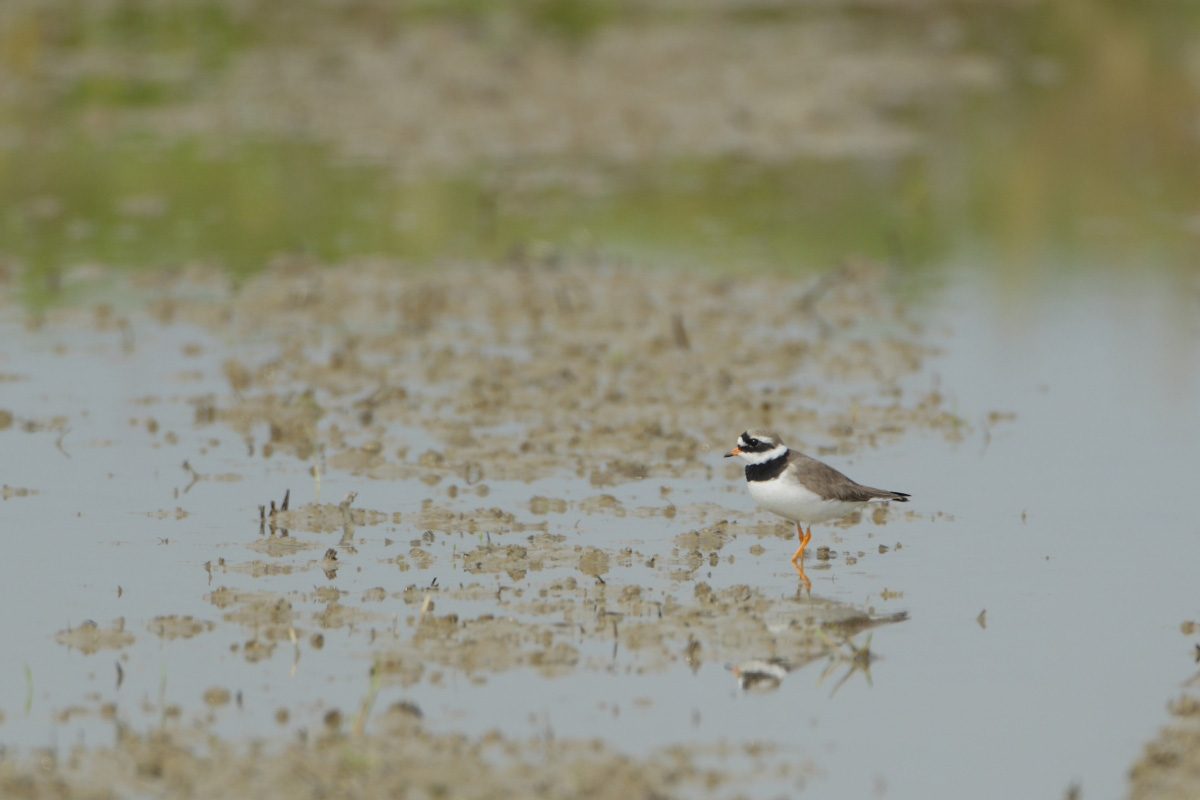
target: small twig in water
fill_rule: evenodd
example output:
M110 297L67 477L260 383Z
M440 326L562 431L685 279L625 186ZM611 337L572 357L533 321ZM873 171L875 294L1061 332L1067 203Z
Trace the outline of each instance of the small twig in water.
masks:
M66 452L63 446L64 437L72 430L68 427L61 432L55 443L58 450L67 458L71 458L70 454Z
M184 490L184 494L188 493L195 484L201 480L201 475L191 466L189 462L185 460L183 464L183 468L190 473L192 477L191 481Z
M425 596L421 607L416 626L418 630L421 626L428 610L431 604L432 592L427 592Z
M381 666L377 661L371 668L371 678L367 693L363 700L354 724L353 728L355 736L361 736L363 733L381 683Z

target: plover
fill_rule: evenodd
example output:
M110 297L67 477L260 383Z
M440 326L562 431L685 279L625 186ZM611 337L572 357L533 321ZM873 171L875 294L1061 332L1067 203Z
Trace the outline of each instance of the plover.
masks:
M752 429L741 434L735 447L725 457L739 456L746 462L745 473L750 495L760 507L795 523L797 527L799 546L790 561L807 584L808 580L803 569L803 554L811 536L811 525L843 518L864 507L870 500L891 500L907 503L910 494L877 489L861 485L829 466L800 452L790 450L778 434L760 429Z

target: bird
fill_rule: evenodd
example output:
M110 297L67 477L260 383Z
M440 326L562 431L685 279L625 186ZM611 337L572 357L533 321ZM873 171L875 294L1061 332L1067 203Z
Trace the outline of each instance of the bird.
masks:
M883 490L861 485L830 466L788 447L777 433L761 429L750 429L739 435L736 446L724 457L738 456L746 463L745 472L749 493L758 506L796 524L799 546L790 561L806 584L811 585L803 569L804 551L811 538L811 524L841 519L866 506L872 500L908 502L910 495L902 492Z

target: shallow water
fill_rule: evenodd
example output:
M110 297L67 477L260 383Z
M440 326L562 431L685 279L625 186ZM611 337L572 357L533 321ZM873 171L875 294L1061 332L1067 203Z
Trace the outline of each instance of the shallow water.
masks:
M373 422L411 448L391 480L356 476L331 449L312 458L261 454L270 432L259 422L247 440L225 421L206 422L196 398L212 394L221 408L233 401L223 362L271 363L281 352L268 334L251 341L180 320L163 325L131 307L26 325L26 313L9 306L2 321L0 408L13 411L13 425L1 432L5 485L36 491L0 501L8 557L0 565L12 612L0 618L0 732L9 748L108 743L116 720L142 730L176 714L223 736L285 739L319 727L333 708L351 725L366 699L378 710L402 700L418 705L432 731L603 739L636 755L671 745L759 741L768 747L752 780L724 788L762 796L804 788L813 796L1054 796L1079 783L1089 796L1116 796L1141 745L1164 720L1164 706L1192 670L1192 644L1179 625L1195 616L1191 567L1200 557L1199 525L1186 513L1194 479L1189 445L1200 435L1200 288L1188 276L1072 281L1042 291L1008 290L965 270L911 311L939 352L896 380L905 403L936 386L962 427L959 436L922 423L821 456L861 480L913 493L912 510L892 508L885 524L816 529L813 546L831 545L832 560L809 559L812 597L799 593L785 527L757 512L721 454L754 418L728 420L726 440L702 434L707 451L678 473L606 481L590 469L541 471L533 480L466 479L416 454L436 446L454 461L447 435L399 422ZM353 508L382 512L342 537L340 512L326 532L260 530L258 508L287 491L293 510L312 500L335 504L354 490ZM811 620L864 614L908 616L838 642L841 660L797 633ZM797 667L772 691L743 692L729 666L773 655ZM128 640L88 654L91 633L71 639L87 619L105 630L120 619ZM156 616L190 616L202 622L186 639L153 633ZM539 563L485 560L511 545L526 546ZM218 588L266 594L264 603L223 600ZM834 442L819 429L793 432L809 449ZM845 658L868 643L875 660L868 673ZM487 430L529 435L531 425L516 411L511 422ZM429 499L466 517L421 516ZM691 553L694 530L716 531ZM320 560L328 547L340 550L336 565ZM502 519L477 510L494 507L515 515ZM671 603L691 613L680 627ZM637 439L618 445L637 458ZM325 421L320 439L340 439Z
M1189 514L1200 420L1200 297L1196 261L1197 12L1174 6L1019 4L747 9L744 3L504 3L434 8L354 3L102 4L86 12L63 0L8 0L0 19L0 529L8 613L0 616L0 793L34 794L30 777L130 795L293 797L345 791L348 763L366 795L422 790L465 797L532 794L459 746L457 733L538 765L536 792L570 794L943 797L1114 796L1194 667L1192 581L1200 525ZM807 566L814 591L799 592L788 527L753 508L736 465L720 458L743 429L760 424L864 482L913 493L913 500L847 528L817 526ZM768 658L787 664L746 691L738 685ZM290 491L290 510L259 518Z

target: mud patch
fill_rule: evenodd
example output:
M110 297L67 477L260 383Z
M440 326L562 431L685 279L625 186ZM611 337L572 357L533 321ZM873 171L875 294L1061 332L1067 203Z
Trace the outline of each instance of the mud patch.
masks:
M716 674L727 687L765 692L821 662L844 681L867 671L874 657L863 632L905 617L797 592L788 562L795 528L761 514L733 511L725 496L746 506L742 474L719 459L741 429L766 424L787 430L796 444L843 460L917 431L957 441L969 429L932 387L912 389L934 348L890 291L887 268L866 263L845 267L831 280L678 278L604 263L566 263L515 256L509 264L415 272L372 260L330 269L289 261L235 286L202 268L173 277L141 276L124 288L151 312L122 315L121 357L135 359L144 341L190 326L171 358L185 352L197 380L137 393L131 434L170 448L169 481L137 516L188 579L206 583L196 596L211 609L184 614L158 609L139 621L161 649L185 648L204 676L187 694L137 709L156 725L192 717L218 726L229 715L349 749L347 731L367 733L376 694L407 692L442 698L453 686L481 692L508 680L570 682L596 675ZM808 567L833 573L888 557L899 537L871 541L892 520L926 525L934 517L883 510L824 531ZM124 733L131 773L202 782L175 747L130 723ZM733 780L751 756L742 750L731 773L699 744L668 751L703 786ZM57 641L88 652L137 644L121 626L104 632L90 625L58 633ZM133 646L117 688L151 698L164 690ZM98 315L87 309L51 308L40 322L44 330L92 332ZM506 732L515 775L528 775L537 750ZM587 774L611 766L609 745L598 745L577 768ZM489 737L473 729L438 743L458 742L460 758ZM82 413L30 431L50 437L88 421ZM305 702L295 701L285 675L309 688ZM640 704L596 700L605 707L650 708L643 691ZM268 748L279 758L289 746L278 740ZM761 555L762 573L746 573Z
M495 734L474 738L426 731L418 708L399 702L380 715L380 732L356 736L345 733L342 713L329 712L327 727L304 743L272 747L257 742L245 748L173 724L143 736L118 726L116 744L82 750L62 759L48 751L33 758L0 757L0 795L29 798L91 798L109 794L203 797L315 798L344 795L348 791L363 796L451 796L463 798L588 796L594 798L654 797L732 789L761 778L761 771L770 763L775 781L793 782L814 769L804 761L788 764L773 745L755 742L715 747L668 748L632 758L599 740L545 738L517 739ZM217 687L205 693L206 703L218 709L229 704L228 690Z
M93 621L87 620L75 627L60 631L54 636L57 642L86 655L91 655L103 649L119 650L134 643L135 637L125 629L125 619L114 620L106 629Z
M189 616L171 616L157 617L148 624L148 630L161 638L169 640L182 638L187 639L213 630L215 626L212 622L195 619Z

